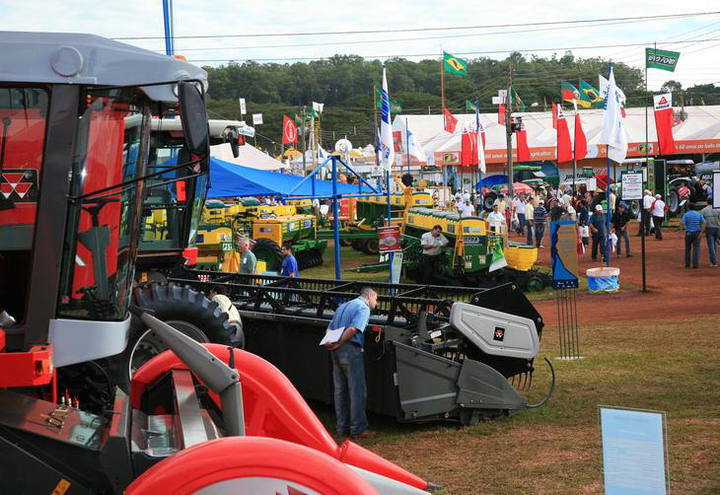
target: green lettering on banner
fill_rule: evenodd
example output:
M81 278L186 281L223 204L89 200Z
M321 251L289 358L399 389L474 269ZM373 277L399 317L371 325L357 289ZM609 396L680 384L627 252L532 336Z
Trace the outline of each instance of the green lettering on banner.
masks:
M680 54L679 52L676 52L651 48L646 48L646 68L655 68L673 72L677 64Z

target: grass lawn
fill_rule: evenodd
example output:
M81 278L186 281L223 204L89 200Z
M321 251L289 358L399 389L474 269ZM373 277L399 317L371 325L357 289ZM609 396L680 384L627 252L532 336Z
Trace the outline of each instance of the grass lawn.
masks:
M485 422L467 429L443 424L419 425L398 425L391 418L370 417L371 425L380 434L362 443L368 448L428 479L445 485L443 494L602 493L602 457L597 406L606 405L667 411L669 466L671 477L671 488L674 493L720 494L720 395L717 365L720 359L720 317L665 321L627 321L581 328L581 351L585 359L568 362L552 359L558 355L557 329L545 328L542 355L551 358L558 374L555 396L541 409L524 411L510 418ZM332 415L329 409L320 413L332 432ZM541 392L546 381L536 375L537 394ZM540 363L537 375L546 375Z

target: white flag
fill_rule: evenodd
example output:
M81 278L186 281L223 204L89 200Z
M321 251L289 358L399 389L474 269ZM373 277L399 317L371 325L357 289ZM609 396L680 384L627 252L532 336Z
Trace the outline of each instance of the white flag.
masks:
M246 106L246 102L245 98L239 98L239 102L241 115L245 115L247 112Z
M481 123L478 120L477 131L477 141L478 165L479 169L482 173L486 173L487 170L486 165L485 154L483 142L483 138L485 131Z
M600 95L604 95L606 93L609 82L606 78L599 74L599 89ZM624 93L621 89L616 86L616 90L621 98L622 107L626 106L626 97Z
M382 99L381 110L380 142L381 148L380 152L381 164L385 171L390 171L394 160L394 148L392 132L389 98L385 66L383 68L382 88L381 95Z
M603 126L599 143L608 145L608 157L612 160L619 163L623 161L626 157L628 147L627 136L622 115L622 99L624 95L616 87L614 75L612 67L611 68L606 91L602 94L605 100L605 109L603 119Z
M414 134L408 129L405 134L406 134L405 145L405 152L411 156L415 157L418 161L423 162L427 162L427 156L424 150L418 142Z
M313 101L312 103L313 111L317 112L315 113L321 114L323 111L324 107L324 103L318 103Z

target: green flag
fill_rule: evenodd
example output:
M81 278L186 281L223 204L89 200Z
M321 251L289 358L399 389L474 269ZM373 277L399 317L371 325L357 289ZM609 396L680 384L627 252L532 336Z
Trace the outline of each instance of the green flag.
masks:
M389 97L390 111L391 114L397 114L402 112L402 105L395 100L391 97ZM377 109L382 110L382 92L380 88L375 88L375 101Z
M513 100L512 102L516 109L521 112L525 111L526 107L523 101L522 101L517 93L513 87L512 89L512 96Z
M591 106L597 108L604 108L604 100L601 96L598 90L584 80L579 80L580 100L578 104L585 108L587 108Z
M655 68L664 70L674 72L676 66L680 55L680 52L669 51L652 48L646 48L646 68Z
M443 52L444 67L444 71L449 74L455 74L460 75L467 76L468 74L467 70L468 64L467 60L456 57L446 52Z
M465 103L466 111L476 112L477 111L477 107L472 101L468 100L466 100Z

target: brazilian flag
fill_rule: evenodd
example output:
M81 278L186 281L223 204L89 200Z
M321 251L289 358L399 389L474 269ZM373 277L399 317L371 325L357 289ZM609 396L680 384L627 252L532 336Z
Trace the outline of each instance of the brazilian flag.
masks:
M467 70L468 64L467 60L462 58L456 57L446 52L443 52L444 67L444 71L449 74L453 74L467 76L468 74Z
M597 108L604 108L604 100L601 96L598 90L584 80L580 80L579 83L581 107L586 108L592 107Z

